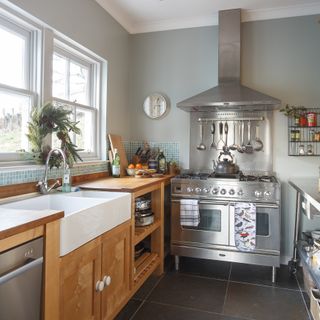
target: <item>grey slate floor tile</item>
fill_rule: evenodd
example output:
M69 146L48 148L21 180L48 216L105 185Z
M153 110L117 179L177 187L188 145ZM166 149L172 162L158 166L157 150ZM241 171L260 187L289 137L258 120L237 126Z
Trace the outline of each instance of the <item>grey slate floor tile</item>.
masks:
M155 320L237 320L240 318L237 318L216 314L211 313L203 311L194 310L182 307L169 305L165 305L152 302L145 302L133 318L132 320L146 320L150 319Z
M165 275L158 284L147 299L149 301L179 306L183 306L200 310L221 313L226 293L227 281L213 279L187 275L172 272Z
M226 302L224 308L224 313L231 316L248 318L258 320L281 320L285 319L296 320L308 320L309 318L307 311L306 311L302 296L300 291L249 284L236 283L230 282L228 289Z

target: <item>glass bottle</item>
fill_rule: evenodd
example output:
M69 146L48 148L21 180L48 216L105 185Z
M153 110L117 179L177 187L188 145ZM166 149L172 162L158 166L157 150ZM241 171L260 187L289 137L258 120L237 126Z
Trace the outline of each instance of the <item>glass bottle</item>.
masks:
M165 174L167 170L166 158L165 157L163 153L163 149L162 151L161 149L157 159L158 161L158 167L159 173Z
M118 153L118 151L115 147L114 152L114 157L112 163L112 176L116 178L119 178L120 176L120 157Z

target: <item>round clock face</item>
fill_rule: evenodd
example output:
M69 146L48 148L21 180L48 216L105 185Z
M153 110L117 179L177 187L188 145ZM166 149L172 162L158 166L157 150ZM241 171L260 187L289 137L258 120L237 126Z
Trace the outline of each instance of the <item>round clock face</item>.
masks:
M166 112L168 107L166 98L162 95L158 93L153 93L146 97L143 106L144 111L147 116L152 119L157 119L163 116Z

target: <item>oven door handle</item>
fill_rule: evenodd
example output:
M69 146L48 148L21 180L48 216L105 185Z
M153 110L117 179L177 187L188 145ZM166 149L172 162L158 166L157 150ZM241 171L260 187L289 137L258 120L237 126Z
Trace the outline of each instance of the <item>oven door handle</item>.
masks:
M205 204L214 205L221 205L225 206L229 205L229 202L224 202L212 200L206 200L208 201L203 200L199 200L199 205ZM180 200L174 199L172 199L171 202L176 203L180 203ZM193 199L196 200L198 199Z

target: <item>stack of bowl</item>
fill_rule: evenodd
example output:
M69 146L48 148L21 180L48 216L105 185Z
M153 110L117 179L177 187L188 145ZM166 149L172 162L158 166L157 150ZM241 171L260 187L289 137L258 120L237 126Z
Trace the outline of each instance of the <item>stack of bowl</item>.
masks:
M142 227L147 226L153 223L154 221L154 214L152 213L151 206L151 200L143 197L140 197L135 199L135 226L138 227Z

